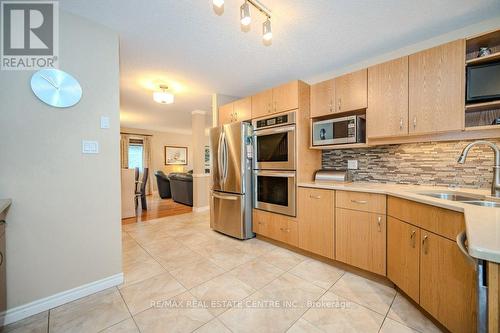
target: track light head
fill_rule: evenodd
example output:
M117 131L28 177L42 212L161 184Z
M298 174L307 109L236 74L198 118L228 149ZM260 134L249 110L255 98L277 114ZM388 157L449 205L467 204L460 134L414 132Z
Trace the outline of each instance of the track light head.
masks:
M224 5L224 0L213 0L213 6L220 8Z
M240 20L242 25L245 26L245 27L250 25L251 24L250 7L248 2L246 1L241 5L240 10Z
M273 36L271 22L270 18L267 18L265 22L263 23L262 27L263 39L265 44L271 42Z

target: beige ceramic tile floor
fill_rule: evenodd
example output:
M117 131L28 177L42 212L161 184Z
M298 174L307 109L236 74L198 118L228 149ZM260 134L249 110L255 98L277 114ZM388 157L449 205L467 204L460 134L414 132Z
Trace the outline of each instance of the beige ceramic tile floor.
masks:
M136 224L124 225L123 230L123 268L125 280L122 285L86 297L7 326L3 332L144 332L357 332L370 333L439 332L438 328L392 288L341 269L258 240L238 241L210 230L208 213L190 213Z

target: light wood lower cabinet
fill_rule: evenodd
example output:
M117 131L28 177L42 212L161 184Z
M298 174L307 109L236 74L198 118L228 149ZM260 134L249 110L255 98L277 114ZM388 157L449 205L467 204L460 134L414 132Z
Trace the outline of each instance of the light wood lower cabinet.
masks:
M298 218L299 240L299 246L301 249L333 259L334 257L334 204L335 192L331 190L327 190L298 187Z
M474 267L460 251L454 239L449 239L456 229L448 224L454 222L460 225L463 221L463 216L458 216L456 212L447 212L443 210L438 210L434 207L415 203L400 199L389 197L388 202L388 221L387 266L388 278L413 299L424 309L453 333L474 332L476 328L476 280ZM426 230L427 226L440 231L441 235ZM410 219L409 223L393 217L394 215ZM443 223L445 228L435 226ZM417 222L420 227L412 225Z
M420 305L452 332L463 333L476 331L476 299L475 276L474 268L461 252L455 242L427 231L421 231L420 278Z
M294 246L298 246L298 231L297 222L292 218L287 216L254 209L253 212L253 231L258 234Z
M386 216L381 214L338 208L336 210L335 236L336 260L370 271L385 276L386 274Z
M419 280L419 271L420 267L419 263L420 251L420 229L414 226L391 217L387 217L387 277L399 287L403 291L416 302L419 302L420 289Z

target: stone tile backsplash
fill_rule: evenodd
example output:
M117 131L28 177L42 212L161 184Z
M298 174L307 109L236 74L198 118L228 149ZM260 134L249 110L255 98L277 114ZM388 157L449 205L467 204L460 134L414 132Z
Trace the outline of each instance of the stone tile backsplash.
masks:
M463 165L456 163L462 150L471 141L455 141L451 142L435 142L380 146L368 148L339 150L325 150L322 154L322 168L347 169L347 160L359 160L358 170L350 170L354 181L413 184L448 186L452 185L471 188L489 188L491 185L494 160L493 152L488 146L479 145L470 150L467 160ZM500 146L500 139L488 140L493 142Z

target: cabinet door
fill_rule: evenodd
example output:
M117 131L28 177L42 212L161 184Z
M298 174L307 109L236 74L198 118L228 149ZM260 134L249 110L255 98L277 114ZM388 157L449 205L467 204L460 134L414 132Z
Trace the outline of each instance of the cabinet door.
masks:
M219 113L218 117L219 121L219 125L227 124L232 122L233 118L234 104L232 103L228 103L230 104L226 104L219 107Z
M298 229L297 222L291 218L283 215L254 209L253 212L253 231L258 234L269 238L289 244L294 246L298 246Z
M299 86L297 81L293 81L288 83L281 85L273 89L273 113L277 113L290 110L297 109L298 107L299 96L298 93L298 86Z
M408 134L408 56L368 68L368 97L367 120L367 134L368 138L403 136Z
M335 237L336 260L382 275L386 276L386 216L384 215L338 208L336 210Z
M273 93L272 88L268 90L264 91L255 95L251 97L251 114L252 118L258 118L270 114L272 111L272 99Z
M420 305L447 328L452 332L460 333L475 332L476 304L475 272L473 266L460 251L455 242L426 231L421 231L421 240Z
M310 104L311 110L311 117L318 117L328 115L335 111L335 79L325 81L312 85L311 88Z
M251 97L246 97L248 98L241 99L234 102L234 120L235 122L247 120L251 119Z
M336 107L335 112L344 112L363 109L367 108L367 70L365 69L359 71L347 74L339 77L335 79L335 91Z
M414 134L419 134L457 130L463 130L465 118L464 105L465 95L464 91L465 71L465 40L458 40L414 54L409 56L409 133Z
M411 225L391 217L387 217L387 277L399 287L403 291L416 302L419 302L420 289L419 280L420 234L420 229Z
M299 239L299 247L310 252L315 253L330 258L334 259L334 191L299 187L298 190L298 217Z

